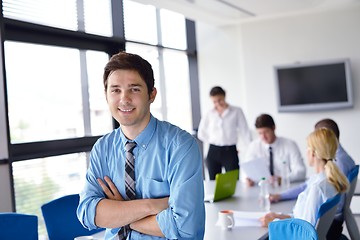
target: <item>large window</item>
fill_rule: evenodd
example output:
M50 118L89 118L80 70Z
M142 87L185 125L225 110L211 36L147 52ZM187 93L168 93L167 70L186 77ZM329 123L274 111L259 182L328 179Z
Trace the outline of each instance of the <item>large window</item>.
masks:
M3 14L5 18L13 19L47 26L76 31L83 31L88 33L106 36L112 36L111 7L111 0L33 0L3 0Z
M124 9L125 35L126 39L135 41L138 43L126 42L126 51L138 54L142 56L152 64L155 75L155 85L158 93L151 110L153 115L160 119L168 121L192 133L193 127L191 109L191 101L189 71L189 64L186 48L186 43L185 18L181 15L168 10L163 9L159 10L151 6L139 4L129 0L124 0ZM138 21L139 14L146 17L149 21ZM169 47L169 49L161 47L157 46L164 46ZM153 45L144 45L144 43L150 43Z
M163 52L165 80L166 91L165 89L166 97L166 102L167 120L181 127L191 133L192 133L193 127L192 120L190 84L189 75L188 60L186 54L182 52L171 50L164 50Z
M156 12L156 8L150 5L146 5L138 3L134 1L124 0L124 25L125 35L126 39L134 41L143 42L154 45L158 43L157 32Z
M156 100L151 106L151 113L159 119L168 121L190 132L193 128L192 112L193 112L191 84L190 59L194 59L194 50L187 49L186 25L190 23L180 14L127 0L17 0L3 0L1 22L2 31L0 51L4 51L3 59L6 71L0 78L6 88L1 90L5 100L5 109L0 108L0 115L4 115L9 134L7 142L0 140L0 150L9 147L9 158L2 162L8 162L12 171L14 208L18 212L38 215L40 239L46 239L46 231L40 209L41 205L60 196L81 192L88 163L88 153L97 139L112 130L115 125L106 102L103 84L103 69L110 56L122 50L138 54L150 62L154 70L155 86L158 90Z
M22 161L13 163L13 174L15 195L16 207L16 212L33 214L37 215L39 220L39 231L40 239L46 239L46 230L40 207L43 204L54 199L65 195L78 193L84 183L86 171L86 153L75 153L77 154L72 154Z
M80 56L79 50L59 47L13 42L5 42L5 51L9 116L11 143L19 143L79 137L85 137L84 113L90 110L83 106L82 87L81 79ZM103 53L89 52L87 61L90 91L91 121L92 129L88 132L91 134L92 130L95 134L100 135L110 131L112 127L111 118L106 107L102 85L101 66L107 62L107 56Z
M88 94L90 113L90 129L85 132L89 132L93 135L101 135L105 133L111 131L112 127L111 115L106 102L105 93L103 82L103 67L98 66L104 66L108 60L108 55L102 52L92 51L87 51L86 57L87 67L88 90Z

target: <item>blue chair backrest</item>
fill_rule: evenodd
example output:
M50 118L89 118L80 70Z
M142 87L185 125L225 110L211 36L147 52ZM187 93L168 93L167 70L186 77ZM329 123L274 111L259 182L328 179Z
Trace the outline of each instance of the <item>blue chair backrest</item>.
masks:
M341 198L341 194L338 194L331 198L330 198L320 206L317 216L317 221L315 227L316 230L318 234L319 239L324 240L322 239L326 239L327 232L328 232L333 221L336 213L337 207L339 203Z
M32 215L16 213L0 213L0 239L8 240L24 240L22 239L31 240L38 240L38 218L36 215Z
M359 171L359 165L355 165L352 169L348 174L347 177L350 184L349 190L348 191L345 195L344 212L345 210L345 209L350 207L350 205L352 198L353 197L357 182L357 179Z
M334 207L336 207L340 201L341 197L341 194L338 194L331 198L330 198L320 206L319 210L317 214L317 221L320 218L331 209Z
M357 183L358 179L357 179L359 171L359 165L355 165L351 171L349 172L348 176L347 176L350 183L350 187L348 191L345 195L345 201L343 209L343 214L347 229L351 239L360 239L360 235L359 228L357 224L356 220L351 210L350 206L354 193Z
M355 166L349 173L347 177L350 183L351 182L352 182L354 178L357 178L359 171L359 165L355 165Z
M318 236L316 231L313 225L306 221L301 219L294 218L291 218L282 220L276 221L274 221L269 223L269 240L283 240L287 239L296 240L317 240Z
M77 218L76 211L80 199L78 194L74 194L61 197L52 201L41 206L41 208L45 223L49 239L50 240L73 240L75 237L91 235L105 229L98 229L89 231L88 229L84 228Z

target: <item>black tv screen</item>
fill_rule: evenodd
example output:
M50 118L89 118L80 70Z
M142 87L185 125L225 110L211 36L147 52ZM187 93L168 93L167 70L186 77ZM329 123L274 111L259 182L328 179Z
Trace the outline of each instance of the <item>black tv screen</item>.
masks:
M344 108L348 108L353 106L351 81L350 72L350 63L348 59L325 61L313 63L302 63L280 66L275 66L275 74L277 93L278 108L279 112L304 111L326 110Z

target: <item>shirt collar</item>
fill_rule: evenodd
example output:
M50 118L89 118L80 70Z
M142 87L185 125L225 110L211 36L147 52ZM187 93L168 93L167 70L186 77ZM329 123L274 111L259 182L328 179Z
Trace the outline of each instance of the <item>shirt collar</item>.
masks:
M269 147L273 147L272 148L277 145L278 139L278 137L275 137L275 139L273 143L269 144L266 143L265 146L268 150Z
M134 142L136 142L138 146L142 147L142 148L146 149L149 143L155 132L155 131L157 124L157 119L155 118L151 115L150 118L150 120L148 124L144 130L134 139ZM121 130L121 140L123 147L129 141L125 136Z

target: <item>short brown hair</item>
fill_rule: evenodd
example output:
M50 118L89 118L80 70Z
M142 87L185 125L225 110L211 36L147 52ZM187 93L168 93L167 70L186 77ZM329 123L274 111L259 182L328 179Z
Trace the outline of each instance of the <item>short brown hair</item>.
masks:
M210 96L213 96L211 97L220 95L224 96L226 95L225 91L219 86L217 86L213 87L210 91Z
M332 130L335 134L338 140L339 138L340 132L337 123L335 121L329 118L328 118L318 121L315 125L315 129L322 128L327 128Z
M119 52L111 57L109 61L106 65L104 69L103 80L105 91L107 90L107 83L109 75L114 71L119 70L131 70L135 71L139 74L146 84L148 89L149 97L154 88L154 83L155 83L153 71L150 63L138 55L124 52Z
M261 114L256 118L255 125L256 128L262 128L266 127L267 128L272 128L272 130L275 126L274 120L273 119L270 115L266 114Z

